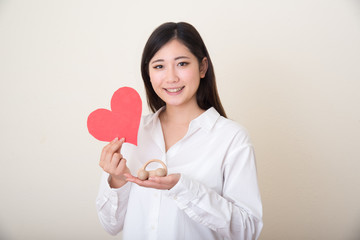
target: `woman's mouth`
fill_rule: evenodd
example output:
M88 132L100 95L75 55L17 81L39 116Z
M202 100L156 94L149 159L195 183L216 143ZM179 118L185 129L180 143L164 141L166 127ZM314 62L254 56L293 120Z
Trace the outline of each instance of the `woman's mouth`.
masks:
M165 88L166 91L170 93L176 93L181 91L184 87L183 85L183 87L175 88Z

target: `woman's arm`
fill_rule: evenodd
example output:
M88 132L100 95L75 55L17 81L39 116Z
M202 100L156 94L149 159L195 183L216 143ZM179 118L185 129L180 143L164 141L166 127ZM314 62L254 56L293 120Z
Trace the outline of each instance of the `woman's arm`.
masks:
M231 239L240 239L244 240L257 239L262 228L262 218L252 211L251 211L250 207L241 202L237 202L226 198L196 181L187 178L186 176L182 175L178 185L169 191L169 197L175 201L179 208L183 210L191 218L195 221L200 223L219 233L225 237Z
M125 179L124 173L130 173L129 169L126 165L126 159L124 159L121 153L121 149L124 142L123 138L119 140L116 138L104 147L101 154L99 165L104 171L101 181L99 192L96 202L97 209L100 221L106 231L113 235L115 235L122 230L127 207L128 197L129 199L130 186Z
M226 157L224 168L223 191L221 195L213 190L198 182L193 180L182 174L178 184L173 187L168 193L171 198L177 203L178 207L182 209L194 220L205 225L215 231L230 239L240 239L244 240L251 239L257 239L260 234L262 227L262 206L258 187L254 151L250 144L245 146L232 148Z
M104 172L102 176L101 181L99 192L96 201L96 206L100 222L104 228L109 234L114 235L118 234L123 228L124 220L126 213L128 200L131 186L131 182L126 184L120 188L116 189L110 187L109 182L109 173Z

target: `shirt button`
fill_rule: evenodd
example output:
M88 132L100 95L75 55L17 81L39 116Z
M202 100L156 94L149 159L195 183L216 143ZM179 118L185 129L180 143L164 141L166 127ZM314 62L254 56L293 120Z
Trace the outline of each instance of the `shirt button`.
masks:
M158 197L158 193L154 193L154 197L157 198Z
M153 225L151 225L151 229L154 230L155 230L155 226Z

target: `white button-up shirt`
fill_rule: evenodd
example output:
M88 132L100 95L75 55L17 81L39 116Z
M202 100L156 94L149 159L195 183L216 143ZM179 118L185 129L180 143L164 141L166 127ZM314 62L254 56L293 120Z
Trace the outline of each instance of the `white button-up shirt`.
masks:
M122 152L133 175L150 159L161 159L168 166L168 174L175 173L182 173L179 181L171 190L160 190L149 188L145 188L129 182L119 189L111 189L108 183L108 174L104 172L102 178L98 197L96 203L100 221L107 232L114 235L123 230L123 239L136 240L157 239L172 240L177 239L185 240L238 239L242 240L257 239L262 228L262 207L257 180L255 160L253 147L244 128L232 121L221 116L214 108L210 108L190 123L187 133L183 138L166 151L160 121L158 117L161 109L155 113L142 117L138 135L138 146L125 143L122 148ZM151 163L146 170L155 169L162 166L157 163Z

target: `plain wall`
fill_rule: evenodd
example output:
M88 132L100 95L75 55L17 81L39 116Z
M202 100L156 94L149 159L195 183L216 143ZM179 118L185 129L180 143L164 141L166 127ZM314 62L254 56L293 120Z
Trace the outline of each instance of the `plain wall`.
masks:
M86 119L90 112L98 108L108 108L111 96L119 87L129 86L138 90L142 96L144 113L148 113L139 67L143 46L154 28L166 21L188 21L198 29L206 43L215 66L220 95L228 116L245 126L249 131L256 149L258 174L264 209L264 227L260 240L355 240L360 238L360 5L356 0L246 1L168 1L32 0L0 0L0 183L0 239L12 240L27 239L115 239L103 230L98 221L95 204L101 170L98 164L100 152L105 143L96 140L87 132Z

